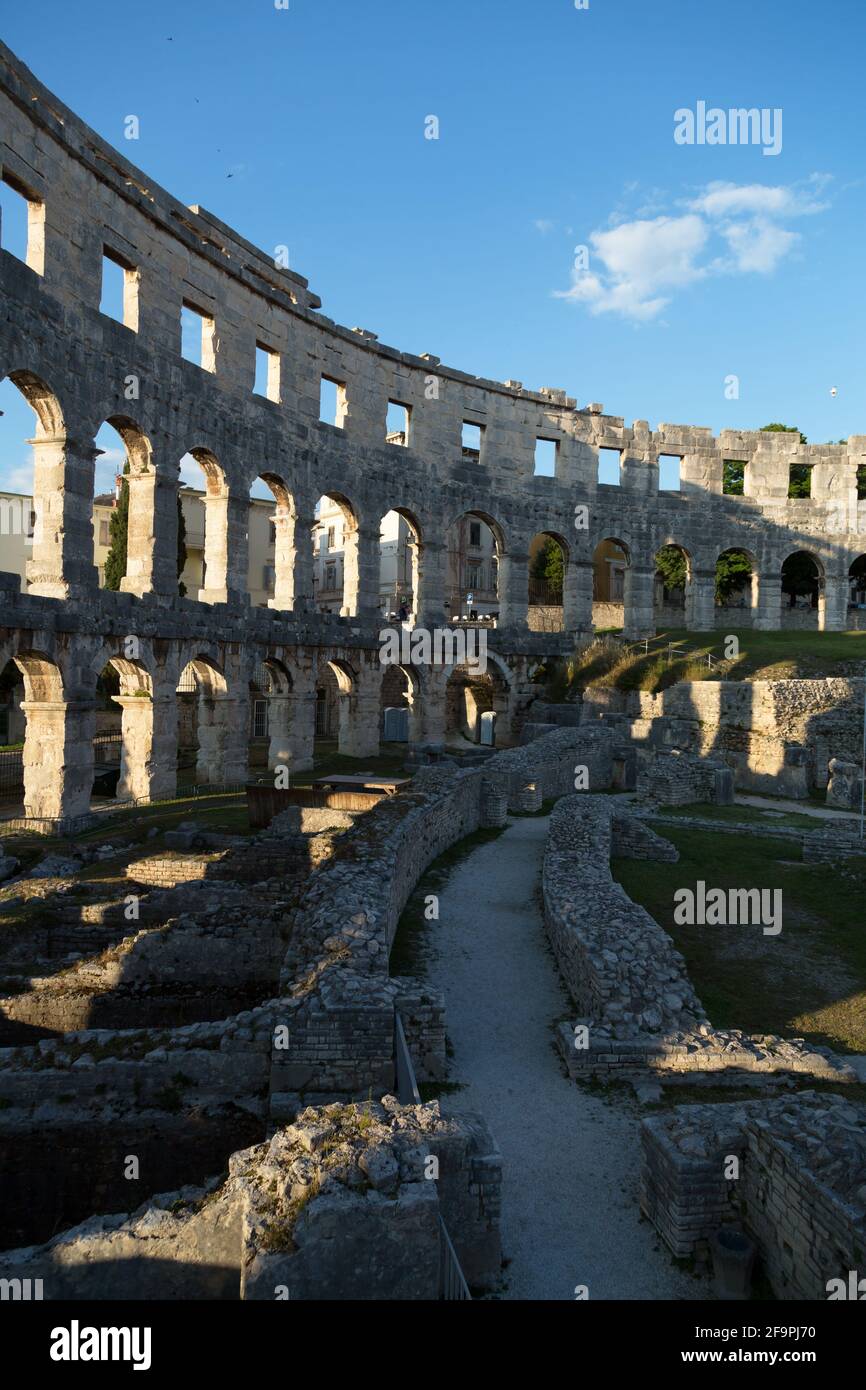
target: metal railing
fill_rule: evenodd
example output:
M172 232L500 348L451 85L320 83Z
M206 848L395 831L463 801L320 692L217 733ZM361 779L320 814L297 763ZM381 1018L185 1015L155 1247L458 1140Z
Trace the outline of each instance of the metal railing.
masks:
M473 1301L445 1224L440 1213L439 1220L440 1237L439 1282L439 1299L447 1301ZM398 1099L402 1105L417 1105L422 1103L402 1020L399 1011L395 1009L395 1087Z

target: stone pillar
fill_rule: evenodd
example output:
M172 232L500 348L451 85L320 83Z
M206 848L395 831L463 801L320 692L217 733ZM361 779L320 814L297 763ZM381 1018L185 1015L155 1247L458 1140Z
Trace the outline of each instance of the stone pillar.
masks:
M414 615L416 625L431 631L446 625L445 599L446 587L447 549L445 545L438 542L423 541L417 548L417 586L415 590Z
M33 495L36 518L30 559L26 563L27 588L31 594L55 598L86 596L97 590L98 573L93 563L94 544L93 524L94 460L98 451L93 447L76 446L64 438L46 435L28 441L33 447L34 475Z
M509 552L501 556L499 562L499 611L498 628L527 628L528 620L528 553Z
M94 772L93 740L95 729L95 706L92 702L50 701L25 701L20 704L27 720L23 757L24 785L24 813L27 818L49 820L57 831L74 831L89 822Z
M653 566L640 566L633 563L625 571L624 600L624 637L629 640L655 636L654 597L655 571Z
M712 631L715 625L715 570L704 570L694 569L687 584L686 603L686 626L688 630L701 632Z
M114 701L122 710L122 737L121 770L116 799L153 801L174 797L177 785L177 702L173 691L155 700L149 697L130 695L113 697Z
M196 766L197 782L214 784L232 784L246 781L248 769L249 714L249 697L235 698L220 694L200 696L198 714L198 752Z
M294 519L290 552L290 559L293 576L293 599L292 608L295 613L311 612L315 610L314 591L314 555L311 534L317 518L299 513ZM278 546L280 541L278 528L277 541Z
M419 696L421 707L421 742L435 744L444 743L446 736L447 710L447 672L440 668L432 668L426 673L427 677Z
M819 599L819 626L821 631L845 631L848 626L848 601L850 586L847 576L828 576L824 579Z
M364 525L346 533L344 539L343 581L343 613L373 624L378 622L381 616L379 596L380 570L380 531L378 524L374 527Z
M380 712L382 667L362 669L355 681L350 692L340 694L339 717L338 751L348 756L360 758L377 756L380 748Z
M759 575L757 585L757 607L755 611L754 622L755 629L765 631L776 631L781 629L782 617L782 583L780 575L767 576Z
M295 607L296 563L296 550L299 540L303 542L303 533L299 532L299 524L287 507L278 505L271 518L275 531L275 586L274 597L267 602L269 608L290 613Z
M591 635L593 631L592 607L593 601L593 567L591 561L580 560L571 557L565 569L563 592L563 631L576 637L580 635Z
M249 499L231 496L226 484L213 485L209 480L205 503L205 587L198 592L199 601L211 604L221 603L248 604L247 582L248 552L247 530Z
M268 705L270 739L268 757L268 767L287 766L292 775L313 767L314 751L316 706L315 686L311 689L296 689L270 698Z
M125 476L129 487L129 512L127 542L127 572L120 585L121 591L140 595L151 593L169 598L178 595L179 576L177 572L178 490L177 481L152 468L148 472L131 473Z

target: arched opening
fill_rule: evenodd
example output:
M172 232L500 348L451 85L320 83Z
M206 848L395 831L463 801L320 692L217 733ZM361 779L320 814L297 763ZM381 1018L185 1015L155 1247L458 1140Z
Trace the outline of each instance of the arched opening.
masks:
M654 620L656 627L669 628L685 628L689 621L689 601L692 578L691 560L688 552L682 546L669 542L658 550L654 558Z
M782 566L782 628L816 629L822 626L824 585L824 571L821 563L811 552L799 551L788 556Z
M412 667L386 666L383 675L380 700L380 736L383 743L414 743L420 741L420 685L418 675Z
M289 612L294 608L295 534L297 513L294 501L284 480L275 473L264 471L253 481L249 496L248 529L248 592L253 606L268 607Z
M348 616L356 615L360 581L359 566L359 534L357 518L351 505L344 496L336 494L322 494L315 507L315 521L312 529L314 605L319 612Z
M250 767L266 765L270 769L281 767L293 767L297 761L293 738L293 710L294 682L285 664L273 657L267 657L256 667L250 689Z
M421 543L420 529L411 514L401 509L392 509L381 519L379 541L379 595L383 619L388 622L412 624L417 618L420 581Z
M89 815L94 763L94 710L88 703L66 703L61 672L54 662L41 652L20 652L4 665L0 678L8 742L0 754L0 794L6 816L21 815L48 828L72 831L82 828Z
M178 787L202 784L218 785L230 780L225 773L225 748L230 730L230 716L227 683L223 674L207 656L198 656L189 661L182 671L176 688L178 715Z
M93 562L97 569L99 587L143 593L151 588L153 569L153 540L155 525L155 477L150 443L134 423L125 417L116 417L103 423L95 438L93 518Z
M446 742L455 747L465 747L467 743L485 746L501 746L506 740L509 689L500 671L492 664L483 674L467 666L457 666L449 675L446 685Z
M70 564L71 552L63 517L66 465L66 437L62 412L58 400L44 382L30 372L14 372L0 382L0 457L3 461L0 476L0 532L3 554L1 570L20 575L22 590L53 597L65 597L74 566Z
M505 550L500 529L492 519L479 512L467 512L450 526L447 539L446 615L453 622L478 622L495 625L500 609L500 564Z
M174 758L171 766L156 769L155 728L152 681L141 661L123 656L110 657L97 679L94 745L94 771L93 794L96 803L116 799L120 801L148 801L155 795L154 782L159 781L159 794L170 794L174 788Z
M866 553L856 558L849 568L849 616L853 618L855 626L866 626Z
M739 548L729 548L719 555L715 568L715 602L717 621L749 627L754 622L758 607L758 575L756 558L746 550Z
M317 758L333 751L348 756L354 756L353 706L357 683L355 674L345 661L324 659L319 662L316 681L316 719L315 734Z
M189 598L208 603L228 602L231 579L229 551L230 541L229 487L226 475L215 456L206 448L195 447L180 460L181 506L182 521L178 542L179 592Z
M529 546L528 587L528 626L531 631L558 632L564 630L564 588L568 557L567 547L562 539L553 533L543 532L533 537Z
M631 563L630 551L627 545L617 538L609 537L598 542L593 554L593 627L595 631L620 630L624 625L625 593L628 573Z

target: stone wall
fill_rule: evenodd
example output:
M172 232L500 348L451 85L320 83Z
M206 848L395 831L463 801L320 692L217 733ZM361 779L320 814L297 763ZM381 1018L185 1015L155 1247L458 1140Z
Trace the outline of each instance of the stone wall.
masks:
M643 1162L640 1205L676 1257L706 1256L710 1236L723 1225L744 1226L757 1243L764 1272L778 1299L827 1300L829 1280L841 1279L847 1287L851 1271L866 1271L866 1107L835 1095L805 1092L777 1100L758 1100L736 1105L686 1106L642 1122Z

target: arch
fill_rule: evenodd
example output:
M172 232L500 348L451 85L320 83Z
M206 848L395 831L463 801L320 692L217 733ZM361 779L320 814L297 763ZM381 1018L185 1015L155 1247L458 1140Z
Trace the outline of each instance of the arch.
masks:
M371 561L370 555L361 555L361 532L360 519L356 509L343 492L335 490L322 491L316 506L314 522L310 533L313 557L313 595L315 607L321 612L357 616L362 591L370 585L372 576L361 572ZM378 583L378 566L375 572L375 582Z
M718 615L728 615L724 621L754 622L759 602L759 572L757 556L742 546L730 546L719 552L715 564L715 582L714 601Z
M445 611L450 620L494 623L498 618L502 599L501 588L501 566L507 555L506 538L501 524L488 512L473 507L465 510L452 520L446 532L447 564Z
M460 663L448 670L445 687L445 727L446 741L452 745L465 747L466 743L477 744L482 743L484 722L481 715L493 712L497 717L493 740L494 746L500 744L507 726L510 692L510 681L506 675L507 667L501 660L491 660L492 654L488 652L488 666L484 672Z
M4 553L2 568L22 574L22 588L42 596L65 598L75 577L87 578L83 559L87 552L81 543L83 534L89 534L89 516L73 514L71 499L76 484L71 487L64 412L57 396L43 378L28 370L11 370L1 380L3 451L13 458L21 457L26 481L20 492L3 498L0 522ZM90 460L82 460L78 467L90 467Z
M151 589L154 570L154 539L156 528L153 453L149 439L135 421L125 415L111 415L99 426L94 441L93 560L99 575L100 587L143 594Z
M382 740L387 742L414 743L420 741L422 711L421 706L422 687L419 673L410 665L389 665L384 670L380 694L380 723ZM388 712L407 710L405 719Z
M195 464L203 475L204 489L201 495L187 482L183 495L185 563L181 583L185 592L206 604L235 602L247 596L247 549L248 497L240 497L230 485L227 471L209 447L196 444L181 458L181 477L190 475L190 463Z
M56 393L47 384L42 378L27 370L13 370L6 374L8 378L18 389L36 415L37 423L37 438L48 439L66 438L66 427L63 411Z
M528 591L528 626L531 631L556 632L564 631L564 590L569 560L569 549L563 537L555 532L544 529L530 539L528 550L529 557L527 585Z
M249 490L248 532L250 541L247 583L247 590L254 605L290 612L294 610L295 602L298 531L298 512L295 498L283 476L265 467L258 473ZM264 565L253 570L254 557L263 557ZM263 484L267 497L257 490L258 483ZM273 503L273 510L265 505L268 500Z
M676 542L668 541L657 549L654 558L653 608L655 626L679 628L691 625L691 599L694 571L692 555L687 548Z
M630 545L619 536L610 535L601 538L593 548L592 557L593 583L593 601L592 620L594 630L620 629L624 626L627 576L632 566L632 551Z
M413 624L418 618L420 597L423 542L421 528L415 514L406 507L395 506L382 516L379 525L379 599L383 619Z

